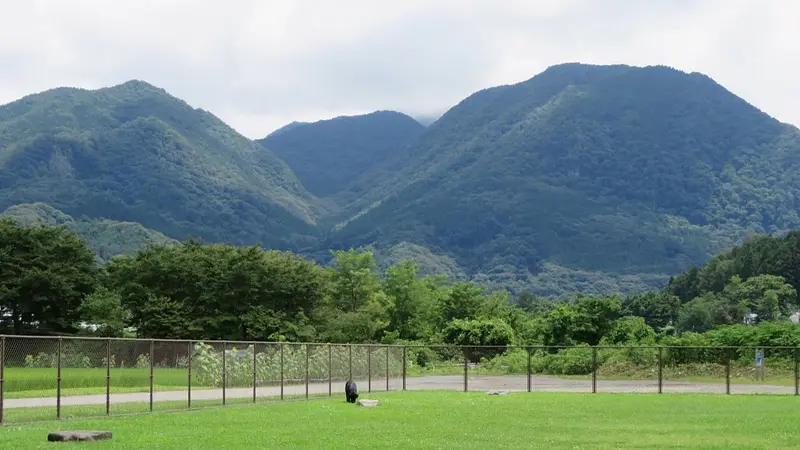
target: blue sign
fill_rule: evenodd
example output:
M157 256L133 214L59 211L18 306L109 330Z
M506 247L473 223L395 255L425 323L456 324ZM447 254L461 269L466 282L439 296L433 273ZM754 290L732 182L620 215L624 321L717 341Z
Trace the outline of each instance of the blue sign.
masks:
M763 351L761 350L757 350L756 353L756 366L759 367L763 367Z

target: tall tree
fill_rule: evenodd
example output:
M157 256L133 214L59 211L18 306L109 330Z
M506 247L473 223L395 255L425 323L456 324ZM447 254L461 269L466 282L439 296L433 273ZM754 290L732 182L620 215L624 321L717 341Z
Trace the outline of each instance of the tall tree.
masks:
M432 334L433 302L433 295L421 278L417 277L419 267L411 261L403 261L398 264L390 267L386 270L384 282L384 291L389 298L389 330L395 332L400 339L414 340L427 338Z
M362 252L352 249L348 251L336 251L332 253L334 257L332 283L332 305L344 312L354 312L368 303L370 299L379 288L379 280L375 272L376 264L372 251Z
M681 305L681 301L677 296L667 292L646 292L633 294L624 298L622 302L622 315L627 316L635 316L642 317L649 326L655 329L662 329L667 326L673 324L677 318Z
M794 287L784 281L783 277L772 275L757 275L742 282L741 277L734 275L722 293L730 304L738 304L743 302L752 313L758 314L760 320L772 321L782 318L786 318L797 310L797 293Z
M44 334L57 333L70 333L76 331L76 324L79 319L79 309L85 297L95 289L97 271L93 253L87 248L83 239L70 232L63 226L56 227L42 224L30 227L24 227L9 219L0 219L0 328L3 332Z
M193 240L180 245L169 247L151 247L130 257L115 259L108 264L109 287L119 292L124 306L130 309L133 324L142 336L237 340L270 339L305 340L313 338L314 332L310 325L309 316L325 295L326 284L321 268L311 261L287 252L266 251L258 247L238 247L219 244L203 245Z
M320 310L318 315L325 328L323 336L326 340L334 342L368 342L376 340L389 324L389 298L380 288L380 282L375 270L376 264L372 252L363 252L352 249L348 251L333 251L334 258L333 267L329 270L330 292L328 299Z
M443 298L441 306L441 313L440 320L443 326L455 319L463 319L467 320L476 318L480 315L485 299L483 295L485 288L474 283L470 282L456 282L452 286L447 296Z

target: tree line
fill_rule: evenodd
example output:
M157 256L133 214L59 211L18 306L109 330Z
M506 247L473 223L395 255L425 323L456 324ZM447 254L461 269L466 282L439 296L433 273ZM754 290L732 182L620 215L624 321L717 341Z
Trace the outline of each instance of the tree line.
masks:
M114 337L373 343L425 343L429 344L573 346L607 344L645 344L800 345L800 335L789 318L798 308L797 289L800 275L800 232L790 232L786 237L758 236L729 252L671 279L665 290L621 296L592 297L579 294L567 301L556 302L524 292L513 298L505 291L491 291L474 282L452 281L443 276L421 276L415 263L405 260L380 271L371 251L333 251L333 261L328 267L296 254L250 246L207 244L192 239L173 245L151 245L133 254L116 257L100 265L83 239L63 226L21 226L9 218L0 221L0 334L87 335ZM755 327L741 324L746 315L754 313L761 324Z

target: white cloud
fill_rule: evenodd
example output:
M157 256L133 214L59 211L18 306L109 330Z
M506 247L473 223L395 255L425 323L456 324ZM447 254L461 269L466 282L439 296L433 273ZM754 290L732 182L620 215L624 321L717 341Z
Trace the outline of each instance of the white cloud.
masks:
M221 1L203 0L0 0L0 104L56 86L102 87L137 78L153 83L194 105L211 111L249 137L259 137L292 120L306 121L383 109L423 115L440 113L478 89L525 80L553 64L576 61L591 63L664 64L685 70L703 72L763 110L784 121L800 124L800 83L794 82L800 66L800 27L796 26L800 3L793 0L756 1L734 0L536 0L427 0L382 1L240 0Z

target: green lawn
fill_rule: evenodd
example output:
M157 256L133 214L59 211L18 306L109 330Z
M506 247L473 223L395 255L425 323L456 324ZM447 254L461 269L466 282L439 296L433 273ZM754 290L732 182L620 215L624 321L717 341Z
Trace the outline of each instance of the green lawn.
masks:
M4 410L4 423L9 426L38 422L43 423L48 421L57 420L56 407L45 407L12 408ZM100 405L63 405L61 412L62 420L86 419L103 417L106 413L105 404ZM128 403L111 404L109 413L114 416L149 413L149 402L132 402ZM186 401L162 401L153 403L153 411L159 412L168 411L188 411ZM215 400L192 400L192 410L213 407L222 407L222 399ZM247 404L252 405L252 398L227 398L226 405L240 405ZM256 398L259 404L281 401L279 396L266 396ZM300 395L285 395L284 401L305 400L305 394ZM327 394L311 394L309 398L327 397Z
M56 391L58 369L46 368L5 368L5 391L7 398L15 398L37 396L42 392L52 392ZM105 369L91 368L63 368L62 373L62 391L83 390L82 393L105 393L107 371ZM115 392L133 392L137 389L149 390L149 369L141 369L133 368L119 369L115 368L110 371L110 384ZM187 387L188 371L184 369L155 369L154 374L154 384L173 390Z
M114 431L114 440L89 445L71 444L69 448L172 449L268 449L415 449L456 448L460 449L519 448L565 449L586 448L614 448L667 449L672 448L767 449L796 448L800 436L798 398L780 396L656 395L521 393L504 396L488 396L483 393L437 392L390 392L369 395L383 402L378 408L362 408L346 403L340 398L266 404L92 420L54 422L16 427L10 426L0 430L0 448L17 449L52 448L46 441L47 432L56 429L105 429Z

